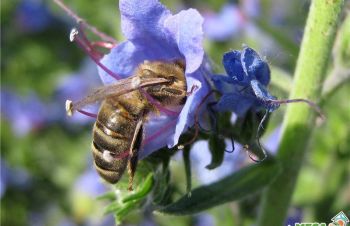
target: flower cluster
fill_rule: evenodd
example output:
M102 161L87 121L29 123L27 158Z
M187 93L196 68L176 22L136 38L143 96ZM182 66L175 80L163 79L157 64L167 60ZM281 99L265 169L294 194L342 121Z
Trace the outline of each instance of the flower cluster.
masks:
M215 106L215 110L220 111L231 111L240 116L244 115L250 108L257 111L263 108L271 112L279 107L279 103L275 102L276 98L270 94L266 88L270 81L270 70L268 65L253 49L246 47L241 51L235 50L225 53L223 57L223 64L228 76L222 75L216 75L211 78L215 86L222 95L219 101Z
M20 97L15 93L8 89L3 89L1 92L1 111L2 115L10 124L15 135L20 137L25 135L32 131L36 130L40 128L47 122L48 118L47 114L45 112L45 105L39 98L35 93L33 93L26 97Z

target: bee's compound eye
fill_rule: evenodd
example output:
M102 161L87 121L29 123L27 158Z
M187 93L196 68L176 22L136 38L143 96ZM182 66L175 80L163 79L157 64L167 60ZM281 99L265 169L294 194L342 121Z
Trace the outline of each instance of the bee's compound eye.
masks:
M112 156L110 151L105 150L102 155L102 156L105 161L109 162L109 163L113 161L114 157L113 159L113 156Z

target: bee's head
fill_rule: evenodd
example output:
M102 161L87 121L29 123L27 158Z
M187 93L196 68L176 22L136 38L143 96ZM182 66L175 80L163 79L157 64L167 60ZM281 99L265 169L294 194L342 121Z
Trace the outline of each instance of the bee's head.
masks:
M164 78L169 80L169 83L156 85L145 88L144 89L147 93L157 100L166 105L178 105L183 104L186 99L186 91L187 89L185 75L185 65L183 61L178 60L170 62L164 62L158 61L150 62L146 61L140 65L139 69L138 74L140 78Z

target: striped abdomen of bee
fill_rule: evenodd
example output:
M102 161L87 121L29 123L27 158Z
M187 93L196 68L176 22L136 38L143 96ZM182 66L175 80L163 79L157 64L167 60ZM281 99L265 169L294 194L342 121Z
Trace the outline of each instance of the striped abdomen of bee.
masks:
M93 130L93 136L92 149L95 166L100 176L110 183L114 183L118 182L124 172L129 160L129 175L136 170L131 167L136 166L138 151L140 147L142 139L142 121L146 114L148 102L140 93L139 91L134 91L118 97L105 99L102 103ZM131 175L130 180L132 180L133 175Z

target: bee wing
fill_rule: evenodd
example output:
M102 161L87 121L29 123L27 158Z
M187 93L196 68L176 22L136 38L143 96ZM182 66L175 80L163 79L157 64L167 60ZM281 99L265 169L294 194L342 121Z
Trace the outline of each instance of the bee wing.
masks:
M92 104L102 100L109 97L122 95L144 87L157 85L166 83L170 81L170 80L163 78L142 78L142 79L137 76L133 76L123 79L119 80L115 83L100 87L95 90L83 99L73 103L73 102L67 99L66 106L66 110L68 115L72 115L74 111L82 109L84 106Z

